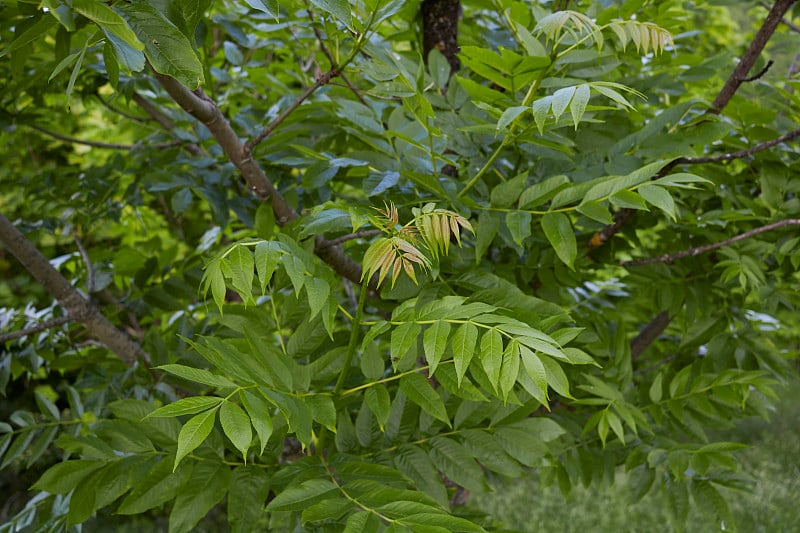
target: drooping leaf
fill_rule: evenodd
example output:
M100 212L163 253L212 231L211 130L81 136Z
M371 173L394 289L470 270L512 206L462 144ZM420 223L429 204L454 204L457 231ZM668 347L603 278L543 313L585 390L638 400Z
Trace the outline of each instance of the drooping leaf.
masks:
M559 259L572 269L574 269L574 262L577 255L577 244L573 229L568 216L562 213L551 213L544 214L541 220L541 225L546 237L556 252Z
M210 433L213 427L217 409L210 410L196 415L184 424L180 432L178 439L178 444L173 471L175 471L183 458L203 443Z

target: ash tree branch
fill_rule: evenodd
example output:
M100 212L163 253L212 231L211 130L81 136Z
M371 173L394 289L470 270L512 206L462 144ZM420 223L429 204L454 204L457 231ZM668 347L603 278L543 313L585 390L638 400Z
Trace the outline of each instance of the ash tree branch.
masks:
M714 114L719 114L729 102L743 82L747 81L747 75L752 68L760 54L782 20L784 15L796 0L777 0L773 5L761 27L734 70L713 102L708 112Z
M337 238L326 241L324 248L325 247L339 245L345 242L352 240L363 238L370 238L381 234L383 231L376 229L371 230L366 230L360 231L342 236Z
M88 140L84 140L68 136L55 132L34 124L26 123L25 125L35 130L54 138L65 142L84 145L98 148L122 150L131 150L137 147L137 145L110 143ZM168 148L182 144L182 141L174 141L167 143L163 143L150 146L156 149Z
M0 343L2 343L36 333L62 325L73 320L74 319L68 316L63 316L40 323L36 325L32 326L8 333L0 334Z
M175 101L187 112L205 125L210 131L228 158L241 173L250 189L259 199L270 202L278 224L283 225L299 217L298 213L287 202L266 176L262 169L252 158L250 150L244 145L218 107L202 90L191 91L171 77L155 73L155 77ZM360 284L362 273L361 265L349 258L338 245L330 245L322 235L318 235L315 240L315 253L341 276Z
M7 218L0 213L0 241L19 261L25 268L67 311L71 319L81 322L92 335L128 365L133 365L140 356L147 363L150 358L138 344L108 321L91 302L87 300L60 274L31 242L25 238Z
M138 93L134 93L132 97L133 101L137 103L149 116L153 120L159 124L165 131L170 132L177 126L162 112ZM206 155L202 148L195 143L188 143L183 145L184 149L196 157L201 157Z
M669 166L670 169L679 164L691 164L712 163L728 161L748 157L758 152L766 150L784 142L786 142L800 136L800 129L796 129L786 134L774 139L760 143L750 148L736 152L715 156L691 158L680 158L672 162Z
M785 25L791 30L795 32L800 33L800 26L797 25L790 21L785 18L782 18L781 22ZM762 1L761 6L768 10L771 9L768 3Z
M679 259L696 256L734 243L769 231L789 226L800 226L800 219L786 219L784 220L753 229L728 239L719 242L697 247L691 248L672 254L666 254L661 256L620 262L620 266L638 266L657 263L669 263Z

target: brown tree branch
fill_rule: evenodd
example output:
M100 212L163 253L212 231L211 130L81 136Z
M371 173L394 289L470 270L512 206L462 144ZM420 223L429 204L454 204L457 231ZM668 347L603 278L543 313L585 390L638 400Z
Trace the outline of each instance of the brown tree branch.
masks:
M714 114L719 114L728 103L743 82L747 80L747 75L752 68L763 49L775 31L787 11L796 0L776 0L769 12L764 22L732 73L713 102L708 112Z
M81 322L92 335L127 364L133 365L139 356L149 363L149 357L140 346L107 320L92 303L86 300L17 229L5 216L0 213L0 241L19 261L25 268L67 311L71 319Z
M25 125L35 130L62 141L77 144L106 149L131 150L137 147L138 145L121 144L79 139L61 134L31 123L26 123ZM151 148L158 149L168 148L182 144L183 141L170 141L172 142L152 145Z
M266 176L261 168L252 158L249 150L242 142L214 102L199 89L193 93L173 78L155 73L155 77L175 101L185 110L208 128L228 158L241 173L251 191L261 200L269 199L278 224L283 225L299 216ZM324 237L317 235L315 242L315 253L340 275L355 282L360 283L362 272L361 265L354 261L345 254L340 246L330 245Z
M770 148L779 144L793 139L800 136L800 129L796 129L778 138L760 143L750 148L736 152L714 156L691 158L678 158L669 165L670 169L678 164L696 164L721 162L748 157L756 153Z
M800 33L800 26L797 25L790 21L785 18L781 18L781 22L785 25L791 30L795 32ZM768 3L764 2L761 2L761 6L768 10L771 9Z
M2 343L36 333L59 326L74 319L68 316L63 316L40 323L34 326L32 326L15 331L3 334L0 334L0 343Z
M380 235L383 231L376 229L371 230L364 230L353 233L336 238L335 239L327 240L323 247L338 245L351 240L362 238L368 238Z
M460 0L423 0L421 7L423 34L423 57L426 62L430 51L436 49L440 51L448 61L451 67L451 74L460 69L460 61L457 55L459 48L457 40L458 32L458 22L461 10Z
M104 107L117 114L121 116L137 122L147 122L153 119L147 117L142 117L130 114L117 108L113 106L99 94L95 95Z
M151 119L158 123L165 131L170 132L175 128L175 124L168 117L152 104L138 93L134 93L132 99L149 115ZM182 146L190 153L198 157L202 157L206 155L202 148L195 143L187 143Z
M800 219L787 219L753 229L728 239L719 242L692 248L672 254L666 254L661 256L620 262L620 266L638 266L656 263L668 263L683 258L696 256L734 243L772 230L790 226L800 226Z
M338 67L331 67L331 69L319 76L312 85L307 88L285 109L271 122L265 127L251 140L244 147L248 156L252 152L253 148L267 137L282 123L287 119L290 114L318 89L340 74Z
M631 343L631 358L635 360L661 335L671 322L673 318L667 311L662 311L649 323L643 328L639 334L635 337Z

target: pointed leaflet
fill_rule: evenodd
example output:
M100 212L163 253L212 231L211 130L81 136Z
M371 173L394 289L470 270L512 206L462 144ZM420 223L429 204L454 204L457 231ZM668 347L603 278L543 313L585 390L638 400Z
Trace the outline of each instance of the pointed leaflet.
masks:
M480 356L483 368L494 390L497 391L500 376L500 372L503 362L503 343L501 333L495 328L491 328L484 333L481 339L480 348Z
M117 510L117 514L138 514L153 508L173 499L188 479L192 469L190 463L182 465L173 473L171 469L171 461L165 459L160 461L148 471L145 477L137 482L132 491L123 501Z
M659 186L650 184L641 185L637 190L638 194L642 196L647 202L657 207L670 217L674 222L676 219L676 207L673 198L667 190Z
M279 15L279 5L277 0L245 0L245 2L252 8L263 12L264 13L277 20Z
M103 461L77 460L73 460L56 464L48 469L33 486L32 489L45 491L54 494L66 494L75 488L81 481L92 473L105 465Z
M248 466L240 466L233 470L227 502L228 520L232 533L247 533L252 531L253 524L257 523L263 512L264 504L269 492L269 477L263 468Z
M530 349L525 346L520 346L520 354L525 372L530 378L538 391L538 395L535 391L527 390L531 395L544 405L548 404L548 393L547 372L542 362Z
M157 417L172 417L189 414L195 414L215 407L224 400L218 397L198 396L194 396L181 399L171 404L159 408L148 414L146 418Z
M203 68L188 39L177 27L155 8L143 3L121 4L117 7L134 31L139 40L145 44L145 55L155 71L161 74L171 76L190 89L197 89L204 79Z
M394 360L398 360L404 356L416 343L421 331L421 325L413 322L408 322L402 324L393 330L391 334L391 339L390 348L391 354Z
M281 492L271 501L267 507L267 511L301 511L312 504L332 496L338 493L338 489L334 483L327 479L310 479L297 485L291 486Z
M160 370L167 372L183 379L210 386L216 388L236 388L235 384L224 377L216 375L204 369L195 368L177 364L169 364L156 367Z
M136 50L144 50L145 46L139 39L123 18L104 3L93 0L73 0L71 4L73 10L96 23L107 35L112 34Z
M472 359L476 346L478 335L477 327L473 324L468 322L461 325L452 336L451 342L456 373L458 383L459 387Z
M427 328L423 336L423 346L426 359L430 367L430 374L433 375L444 353L448 337L450 333L451 327L450 323L441 320L437 320Z
M500 224L499 216L489 211L480 212L476 232L475 256L476 263L479 263L491 244L498 232Z
M436 466L451 480L459 485L474 491L484 491L483 473L472 457L464 447L453 439L445 437L435 437L430 440L431 449L430 456Z
M252 434L250 418L239 406L229 401L225 401L221 406L219 415L220 419L220 423L226 435L234 445L234 447L242 453L243 460L246 462L247 451L252 441Z
M221 267L224 274L231 279L232 286L247 304L254 304L253 296L254 264L253 255L248 248L240 245L235 245L228 255L221 262Z
M559 394L568 398L572 398L569 388L568 380L562 368L557 362L546 356L543 356L539 358L546 370L548 384Z
M435 418L444 422L450 427L449 418L441 397L432 387L428 380L418 373L415 373L404 376L400 381L400 390L413 402L418 405L426 412Z
M577 255L577 245L574 233L569 218L564 213L551 213L544 214L541 220L541 226L548 240L555 250L558 256L569 268L574 270L574 261Z
M199 446L209 435L213 427L216 413L216 409L213 409L197 415L190 419L182 428L178 437L177 450L173 469L173 473L176 470L181 460Z
M507 401L508 396L514 385L517 380L520 365L519 344L516 340L511 340L502 355L502 364L499 377L499 386L504 402Z
M381 384L376 385L368 388L365 392L365 399L366 403L375 416L381 431L384 431L386 423L389 417L391 400L389 393L385 386Z
M464 439L463 445L481 464L493 472L499 473L506 476L513 477L520 477L525 473L518 463L510 457L502 449L493 435L487 431L474 429L469 429L461 432L461 435Z
M582 84L576 88L570 109L573 119L575 130L578 126L584 113L590 97L590 90L588 84Z
M198 522L226 495L231 483L231 469L223 462L203 461L194 466L190 479L178 493L169 518L169 533L186 533L193 531Z
M311 0L311 3L321 9L329 13L347 26L349 30L354 30L350 5L347 0Z
M305 287L308 297L310 312L309 320L312 320L320 312L327 302L328 298L330 295L330 285L323 279L315 277L308 277L305 282Z
M524 211L512 211L506 214L506 223L513 240L516 244L522 247L525 239L531 235L531 224L532 218L531 213Z
M497 123L496 132L504 131L515 119L525 111L529 109L528 106L515 106L506 109L501 116Z
M279 243L272 241L264 241L257 244L255 250L255 264L260 284L262 294L266 294L266 288L275 270L280 259L281 253Z

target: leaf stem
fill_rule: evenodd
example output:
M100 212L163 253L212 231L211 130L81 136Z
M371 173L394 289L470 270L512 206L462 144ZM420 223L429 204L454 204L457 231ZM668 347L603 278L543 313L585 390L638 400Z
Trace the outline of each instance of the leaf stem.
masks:
M362 285L355 317L351 325L351 334L345 359L334 389L333 394L335 396L339 395L342 390L348 374L356 349L359 337L361 323L367 294L369 291L367 286L368 279Z

